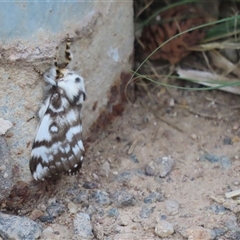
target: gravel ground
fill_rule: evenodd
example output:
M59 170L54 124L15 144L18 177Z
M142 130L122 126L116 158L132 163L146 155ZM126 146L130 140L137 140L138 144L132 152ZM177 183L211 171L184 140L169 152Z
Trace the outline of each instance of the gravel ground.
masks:
M89 145L84 164L80 174L71 177L63 176L56 183L37 184L31 183L22 200L12 195L2 208L0 216L0 236L4 239L54 239L98 239L111 240L138 239L155 240L159 239L194 240L209 239L230 240L240 239L239 216L240 208L236 199L227 199L224 194L240 188L239 171L240 171L239 152L240 131L239 110L232 107L238 105L240 97L218 91L206 92L192 92L172 91L171 97L166 91L156 89L151 99L145 96L140 96L134 104L128 104L123 115L117 118L114 123L97 135ZM14 232L9 226L9 222L14 223Z

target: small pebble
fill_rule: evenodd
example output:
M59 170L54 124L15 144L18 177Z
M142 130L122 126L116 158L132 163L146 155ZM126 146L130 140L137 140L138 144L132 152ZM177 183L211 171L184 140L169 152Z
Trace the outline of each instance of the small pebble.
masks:
M43 215L39 217L39 219L41 222L52 223L54 221L54 217L49 215Z
M177 214L178 214L179 208L179 203L176 201L172 200L168 200L167 202L166 200L166 207L165 205L167 213L167 214L173 216Z
M125 172L121 172L121 173L117 175L116 180L120 182L123 182L128 181L135 175L134 172L130 171L123 171Z
M110 165L108 161L105 161L101 166L100 168L99 175L105 177L109 177L110 169Z
M238 186L240 185L240 182L239 181L235 181L234 180L233 185Z
M189 240L211 240L215 239L216 235L214 231L198 226L193 227L186 230L187 234Z
M26 240L32 240L37 239L40 237L42 230L41 226L37 223L30 219L26 217L15 216L13 215L4 214L0 212L0 234L3 239Z
M240 125L239 127L239 123L234 123L233 127L231 128L234 130L235 130L239 129Z
M225 225L226 227L230 229L234 229L238 227L238 222L237 224L238 220L237 217L234 215L229 215L231 216L226 216Z
M191 134L191 138L194 140L198 139L197 138L197 135L195 134Z
M128 192L124 190L120 190L122 191L116 191L113 195L114 201L115 199L115 204L120 207L133 206L136 204L136 200L134 196Z
M219 161L219 157L214 155L208 154L210 153L205 152L204 155L204 159L208 160L209 162L214 163Z
M56 217L60 216L63 212L66 212L66 208L65 205L61 204L56 202L56 203L53 202L47 207L46 212L50 215L48 216Z
M2 165L1 167L0 165L0 171L3 172L6 170L6 165Z
M164 177L168 175L170 171L171 171L174 164L174 160L169 156L165 156L167 157L163 157L156 160L156 162L159 166L159 171L160 177Z
M89 215L85 213L80 212L78 213L77 213L75 217L73 223L74 221L74 235L79 239L92 239L94 238L92 225L91 224L90 217Z
M104 233L103 226L98 223L96 223L93 227L93 232L97 240L98 239L100 240L104 239Z
M156 207L152 207L148 205L144 205L146 206L143 206L139 214L140 217L145 219L150 217L150 216L153 212L155 208Z
M45 214L41 211L37 209L34 209L31 214L30 218L33 220L35 220L44 215Z
M85 182L84 184L83 182L83 187L86 189L93 189L98 187L98 184L95 182Z
M109 218L110 217L118 217L119 216L119 212L117 208L112 208L110 209L109 209L107 214Z
M216 236L217 237L219 237L223 235L227 232L227 229L220 228L216 228L212 230Z
M109 197L109 194L107 192L99 190L95 191L94 191L90 197L90 201L94 202L95 204L102 205L110 205L112 202Z
M91 216L97 212L97 208L95 206L89 205L86 211L85 212L91 217L93 217Z
M170 223L164 220L160 220L156 226L155 229L155 234L160 237L162 238L170 236L172 233L173 235L174 230L173 225Z
M229 137L225 137L223 140L223 144L226 145L232 145L232 139Z
M232 164L230 159L226 156L221 156L219 159L220 165L225 169L229 169L230 168Z
M162 178L167 176L172 169L172 168L174 165L174 159L169 156L164 156L166 157L159 158L155 161L150 161L147 165L145 169L145 171L146 175L151 176L158 176L162 177Z
M147 176L156 176L157 175L156 168L156 163L154 161L150 161L147 165L145 169L145 172Z
M148 197L144 198L144 202L145 204L149 204L153 203L157 201L160 202L165 200L164 196L160 193L156 192L151 192Z
M78 193L77 191L75 195L74 193L73 201L77 201L75 202L80 203L84 205L88 205L89 201L89 196L87 191L85 190L80 190Z
M68 201L68 209L70 213L77 213L77 207L74 203L70 201L69 203Z
M134 163L139 163L139 161L137 157L135 156L137 155L132 154L131 153L130 158Z
M221 205L212 205L208 207L207 208L211 210L215 213L217 214L226 212L228 210L226 208Z
M132 221L129 215L122 215L124 216L120 216L118 220L118 225L123 226L128 226Z
M47 207L46 206L45 204L39 204L37 207L37 209L43 212L45 212Z
M0 118L0 135L4 135L13 125L11 122L2 118Z
M49 239L53 238L52 237L53 231L52 227L48 226L50 227L45 228L42 233L42 237Z

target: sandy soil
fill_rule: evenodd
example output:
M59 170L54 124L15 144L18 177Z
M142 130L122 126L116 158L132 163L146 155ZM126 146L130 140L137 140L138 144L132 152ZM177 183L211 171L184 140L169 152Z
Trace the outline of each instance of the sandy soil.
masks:
M35 199L25 215L43 224L44 229L41 239L85 239L74 234L75 229L74 222L77 212L83 212L89 214L94 235L88 239L118 240L123 239L192 239L240 239L238 228L238 216L240 211L235 201L226 199L224 193L240 189L240 180L239 176L240 166L239 158L240 154L239 144L240 126L239 117L240 97L219 91L197 92L174 90L155 89L148 97L143 91L134 104L129 103L126 107L124 114L116 119L113 124L99 134L89 146L80 176L64 176L53 186L51 191L47 193L41 193L39 200ZM146 170L155 160L166 156L174 160L174 164L166 176L160 177L158 173L149 174ZM47 207L52 202L61 203L64 210L56 217L48 222L39 220L39 216L44 215ZM165 220L172 225L174 232L167 237L161 238L157 235L156 227L160 228L161 220ZM220 156L225 156L226 161L222 161ZM100 197L95 194L100 192Z

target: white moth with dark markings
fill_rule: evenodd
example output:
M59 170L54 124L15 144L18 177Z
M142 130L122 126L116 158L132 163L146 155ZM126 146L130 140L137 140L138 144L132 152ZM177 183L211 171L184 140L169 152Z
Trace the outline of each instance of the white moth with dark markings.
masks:
M47 96L39 111L39 116L40 120L35 139L33 144L29 166L34 179L37 180L43 180L61 173L73 174L79 171L81 167L83 158L84 150L82 139L82 105L86 98L86 94L84 84L84 79L72 71L66 68L72 59L70 51L70 39L68 38L66 46L65 55L67 62L58 67L56 59L55 59L53 67L48 71L44 73L44 79L47 84Z

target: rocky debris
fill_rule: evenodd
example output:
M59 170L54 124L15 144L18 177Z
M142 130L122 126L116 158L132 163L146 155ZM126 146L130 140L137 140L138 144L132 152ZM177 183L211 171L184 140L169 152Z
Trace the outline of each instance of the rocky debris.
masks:
M139 214L139 215L141 218L145 218L145 219L150 217L150 216L153 212L155 208L156 207L148 206L150 205L147 205L143 206Z
M145 204L149 204L153 203L157 201L157 202L161 202L164 201L165 198L164 197L161 193L155 192L151 192L148 197L146 197L144 198L144 202Z
M236 201L232 199L226 199L224 198L211 196L211 199L220 204L225 208L228 209L234 213L239 213L240 211L240 206L237 201Z
M72 192L73 196L71 199L74 203L78 203L84 205L84 206L89 204L89 195L87 190L81 190L77 189L73 194Z
M74 203L70 201L70 203L69 201L67 206L68 206L69 213L77 213L77 209L78 209L76 205L75 203L74 205Z
M134 206L136 203L137 202L133 194L132 194L125 190L119 190L121 191L116 191L113 195L114 201L117 206L120 207Z
M187 235L189 240L197 240L202 239L207 240L211 240L215 239L216 236L214 231L210 230L211 229L204 228L200 226L195 226L193 227L192 227L188 229L187 230Z
M167 221L165 220L159 220L155 228L155 234L160 237L162 237L160 238L171 236L169 235L173 234L174 230L173 225Z
M220 205L211 205L205 208L208 209L212 211L217 214L226 212L228 210L226 208Z
M85 182L83 185L84 188L87 189L94 189L98 187L98 184L95 182Z
M117 208L113 208L109 209L107 213L108 217L118 217L119 216L119 212Z
M139 163L139 161L137 157L135 156L137 155L132 154L131 153L130 158L134 163Z
M220 164L223 169L229 169L231 167L232 163L230 159L226 156L220 156L219 160Z
M115 177L115 179L116 181L121 182L125 182L130 180L135 174L135 172L133 171L124 171L120 173Z
M54 217L52 216L47 215L43 215L39 217L39 219L41 222L52 223L54 221Z
M216 228L212 230L214 233L217 239L219 238L217 237L223 236L227 231L227 229L220 228Z
M13 126L11 122L2 118L0 118L0 135L3 135Z
M99 215L96 217L103 217L105 215L105 211L104 208L95 204L96 205L88 205L90 206L86 209L85 213L86 213L92 218L93 215Z
M93 230L94 236L97 237L95 238L100 240L104 239L103 236L104 238L104 233L103 226L98 223L97 222L94 226L93 224Z
M52 227L48 226L50 227L45 228L42 233L41 237L43 237L45 239L52 239L53 231L54 231Z
M0 202L1 202L6 198L8 197L11 191L12 185L12 161L9 150L7 144L5 140L1 135L0 138L0 184ZM1 127L1 123L0 125Z
M206 159L207 160L211 163L216 163L218 162L224 170L225 169L229 169L231 167L232 163L230 159L229 158L229 157L222 155L224 156L218 156L211 154L210 154L207 152L205 152L201 157L200 155L200 160L203 161Z
M215 155L211 154L210 154L207 152L205 152L203 156L200 157L200 160L205 160L205 159L212 163L218 162L219 161L219 157Z
M93 233L93 229L90 220L90 216L87 214L82 212L78 212L80 213L77 213L74 219L74 235L80 239L93 239L94 237Z
M179 203L176 201L172 200L168 200L167 202L166 200L166 206L165 204L166 210L168 215L172 216L178 214L179 208Z
M30 219L26 217L22 217L11 215L0 213L0 236L4 239L28 240L34 240L40 237L41 233L41 226L37 223Z
M172 168L174 165L174 161L172 157L168 156L164 156L164 157L156 159L155 161L150 161L147 165L145 169L145 171L146 175L151 176L155 176L166 177L172 169Z
M51 240L68 239L73 239L69 236L72 236L72 232L68 226L60 224L51 224L51 226L47 226L42 232L40 239L43 240Z
M31 214L30 217L32 220L36 220L37 219L44 215L44 214L41 210L35 209L34 209Z
M233 143L231 138L229 137L224 137L223 142L224 145L232 145Z
M110 205L112 202L109 197L109 194L107 192L99 190L95 191L94 191L90 197L90 201L95 204L102 205Z
M119 226L128 226L131 222L132 224L132 221L130 215L127 214L119 217L117 222Z
M225 226L229 229L234 230L232 229L237 229L238 227L238 222L237 224L238 220L237 217L235 215L231 215L229 216L225 216L224 220L225 224Z
M100 168L99 175L103 177L109 177L110 169L110 165L108 161L105 161L101 166Z
M50 216L54 217L54 218L59 216L63 213L67 211L66 207L64 207L66 206L62 204L57 202L53 202L47 207L46 211L49 215Z

